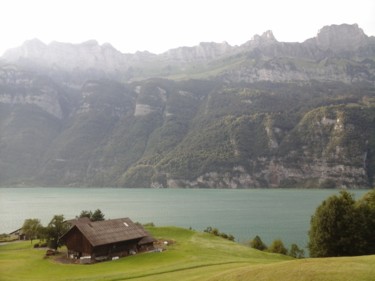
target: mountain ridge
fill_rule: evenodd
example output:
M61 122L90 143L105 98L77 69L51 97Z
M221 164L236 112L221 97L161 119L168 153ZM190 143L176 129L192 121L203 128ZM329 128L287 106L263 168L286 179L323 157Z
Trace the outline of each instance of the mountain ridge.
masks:
M358 25L344 25L322 27L318 36L300 43L278 42L270 30L235 48L227 43L205 43L192 47L182 47L160 55L144 52L131 55L121 53L110 45L91 41L78 45L55 42L47 45L37 40L29 41L30 49L21 48L1 58L0 69L0 185L159 187L186 187L227 188L278 187L367 188L373 186L375 169L375 37L367 37ZM54 56L63 61L50 63ZM31 55L22 57L18 54Z
M259 48L267 48L275 54L279 48L274 46L279 46L293 48L293 46L299 46L303 48L315 48L311 54L315 59L314 53L330 50L336 53L341 51L354 50L354 51L370 42L375 43L375 37L368 37L357 24L350 25L346 24L338 25L326 26L319 30L316 37L308 39L301 43L278 42L270 29L261 35L254 35L252 39L238 46L233 46L225 42L221 43L209 42L202 42L195 46L189 47L179 47L170 49L158 55L148 52L122 53L108 43L100 44L95 40L90 40L79 44L63 43L54 41L47 45L42 42L38 39L28 40L21 46L7 50L3 55L3 59L11 63L15 62L20 63L25 60L24 65L29 63L41 66L45 65L49 67L59 67L64 70L71 71L77 68L87 67L87 69L94 68L110 72L124 71L131 67L148 62L164 62L181 63L204 62L234 55L244 52L249 52Z

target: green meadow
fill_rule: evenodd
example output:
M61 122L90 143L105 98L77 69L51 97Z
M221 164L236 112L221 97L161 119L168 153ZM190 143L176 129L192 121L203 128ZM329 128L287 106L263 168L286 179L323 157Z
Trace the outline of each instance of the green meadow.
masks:
M330 280L334 281L357 280L374 280L375 274L375 256L296 260L286 256L279 255L262 252L209 234L173 227L151 227L147 229L154 237L173 241L163 253L145 253L113 261L87 265L64 264L56 261L55 258L44 258L45 250L34 249L29 242L16 242L0 246L0 281L37 280L75 280L79 281L92 280L110 280L114 281L129 280L208 280L214 281L231 280L289 280Z

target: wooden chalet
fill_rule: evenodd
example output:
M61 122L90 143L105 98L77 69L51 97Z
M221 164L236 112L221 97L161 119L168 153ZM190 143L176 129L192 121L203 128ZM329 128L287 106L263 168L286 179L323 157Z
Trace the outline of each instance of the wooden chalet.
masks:
M153 250L153 242L155 241L142 226L134 223L128 218L123 218L119 219L107 220L94 222L82 220L76 223L71 223L72 227L60 238L66 244L68 251L68 256L72 258L79 258L86 257L86 259L95 260L104 260L117 258L137 253L137 252Z

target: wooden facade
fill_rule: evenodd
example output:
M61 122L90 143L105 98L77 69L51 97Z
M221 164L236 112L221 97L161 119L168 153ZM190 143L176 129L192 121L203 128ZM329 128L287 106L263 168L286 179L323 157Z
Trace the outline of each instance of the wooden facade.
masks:
M82 256L88 256L92 255L93 251L93 247L85 236L81 233L77 227L73 226L73 228L64 236L65 244L69 252L69 254L73 254L75 257L79 258Z
M90 257L91 260L102 260L111 259L115 257L121 257L137 253L143 251L148 251L153 249L153 245L154 239L144 230L142 226L135 224L128 218L123 219L109 220L96 222L80 223L73 225L68 232L61 237L67 247L69 257L73 258Z

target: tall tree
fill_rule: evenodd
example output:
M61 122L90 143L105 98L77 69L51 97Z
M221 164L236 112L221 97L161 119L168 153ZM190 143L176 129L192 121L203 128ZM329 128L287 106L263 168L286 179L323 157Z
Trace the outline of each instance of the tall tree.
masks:
M100 209L96 209L98 210L95 210L92 214L90 219L93 221L102 221L104 220L104 216L105 216Z
M22 230L26 237L30 239L32 244L33 239L39 238L40 237L42 228L43 228L39 219L26 219L22 227Z
M83 210L82 209L80 216L79 214L79 218L87 217L87 218L91 219L92 213L91 211Z
M355 201L350 193L346 191L341 191L339 196L335 195L328 198L318 207L313 217L312 215L309 233L309 242L308 247L310 251L310 256L313 257L351 256L356 254L356 246L358 243L358 221L356 221Z
M93 212L92 211L82 210L80 216L79 214L79 218L87 217L88 218L92 221L103 221L105 216L103 212L99 209L98 209Z
M50 248L56 249L61 246L62 246L62 242L59 240L62 235L69 229L69 225L66 223L63 215L55 215L52 219L48 225L46 229L47 241Z
M358 246L357 245L358 250L358 254L364 254L362 255L371 254L375 254L375 193L375 188L367 193L359 200L358 200L356 205L357 211L357 218L359 227L357 231L360 231L360 238Z

